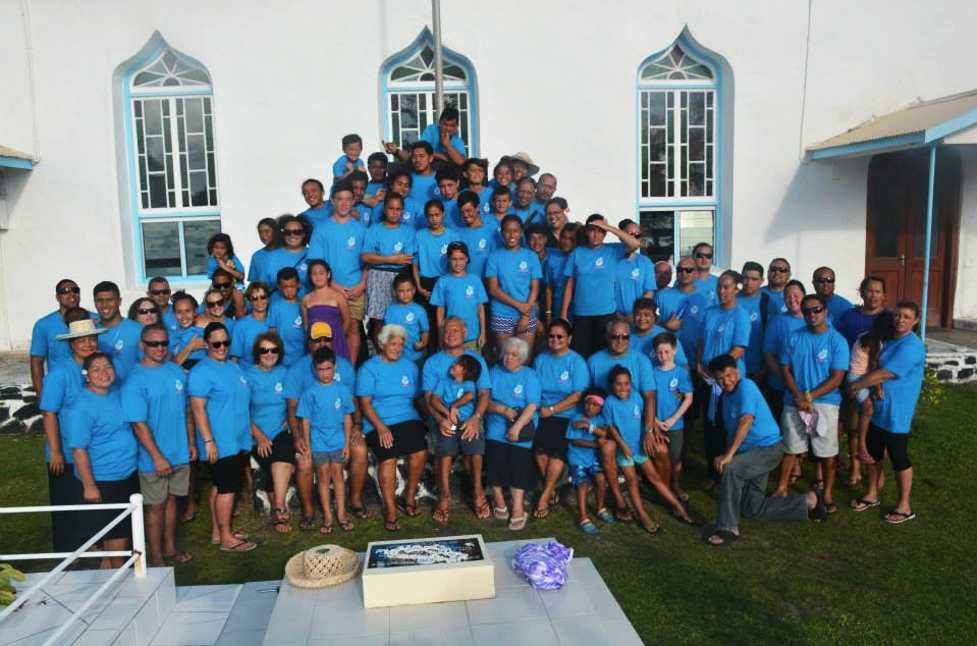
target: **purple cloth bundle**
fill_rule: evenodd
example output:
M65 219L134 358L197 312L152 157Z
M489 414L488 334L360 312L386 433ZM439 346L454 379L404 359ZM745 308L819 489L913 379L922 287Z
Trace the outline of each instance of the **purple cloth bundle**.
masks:
M533 589L556 590L562 588L568 580L567 565L573 556L573 549L565 546L554 539L545 544L539 543L529 543L518 549L513 557L512 564L513 570L519 575L526 579Z

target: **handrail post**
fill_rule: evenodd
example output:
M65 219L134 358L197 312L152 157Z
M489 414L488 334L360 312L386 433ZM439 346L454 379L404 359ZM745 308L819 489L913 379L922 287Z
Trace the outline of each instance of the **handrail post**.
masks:
M134 563L134 574L136 579L146 578L147 574L146 543L145 538L143 502L143 495L136 493L131 495L129 500L133 507L131 515L132 533L132 546L133 552L139 556Z

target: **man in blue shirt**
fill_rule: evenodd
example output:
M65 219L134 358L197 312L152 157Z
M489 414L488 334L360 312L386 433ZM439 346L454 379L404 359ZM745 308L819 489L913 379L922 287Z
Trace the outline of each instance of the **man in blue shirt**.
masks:
M419 141L426 142L432 150L434 159L460 166L464 163L467 157L467 150L464 141L458 133L459 128L460 114L457 108L452 106L446 106L441 112L437 123L428 124L420 135ZM406 149L402 149L392 142L384 142L384 147L387 153L393 155L402 161L406 161L411 158L411 152Z
M77 283L70 279L62 279L56 284L55 293L58 309L39 319L33 327L30 350L30 366L33 389L39 399L41 395L43 378L45 374L57 361L70 358L71 354L68 344L57 341L56 336L69 332L62 316L69 308L78 307L80 300L80 289Z
M813 274L813 284L816 294L821 297L828 309L828 324L832 325L834 321L839 320L842 314L853 307L852 303L842 296L835 293L835 285L836 279L835 272L830 267L819 267Z
M761 288L761 292L767 294L768 298L766 315L768 322L778 315L787 311L784 299L784 290L791 277L791 265L785 258L778 257L773 259L770 263L767 270L767 284Z
M97 284L93 290L94 302L100 318L99 326L109 330L100 336L98 342L99 350L110 356L114 367L118 383L123 383L129 371L141 357L140 342L142 326L135 321L122 317L120 312L121 300L119 288L114 282L104 281Z
M716 529L705 541L711 546L726 546L740 535L738 524L740 516L773 520L825 520L827 516L824 502L816 488L808 493L784 497L766 496L766 490L769 474L780 462L784 452L779 430L758 387L748 379L741 379L736 359L728 355L719 355L709 363L708 369L724 392L722 411L728 438L726 451L715 457L713 466L721 474Z
M153 301L159 310L157 320L161 323L172 333L176 332L180 327L170 303L170 298L172 291L167 278L158 275L150 280L147 287L147 297Z
M744 358L748 377L762 387L765 381L766 370L762 355L762 346L766 317L763 313L769 297L765 297L760 289L763 279L763 266L756 262L749 261L743 264L742 273L742 286L737 297L737 304L748 312L750 321L750 335Z
M696 291L702 294L707 299L707 304L711 306L716 304L717 294L716 290L718 277L711 274L711 270L713 265L714 251L712 245L706 242L701 242L696 244L693 250L693 259L695 264L696 272L694 283Z
M323 184L317 179L311 178L304 181L301 188L302 195L309 208L299 214L305 216L313 226L313 230L328 219L331 215L332 211L332 207L331 203L325 200L325 192Z
M186 373L168 357L169 334L165 326L159 323L143 327L140 345L144 354L142 361L134 367L122 389L122 404L126 422L130 423L139 442L138 468L140 487L146 507L146 534L150 567L164 567L168 558L179 564L189 562L194 555L177 550L175 539L177 510L176 496L187 496L191 474L190 461L196 459L195 428L188 413L187 380Z
M821 461L824 480L824 497L828 513L834 513L837 507L831 502L838 450L838 418L841 395L839 389L849 365L850 354L845 339L827 323L827 309L820 297L811 293L802 299L801 305L806 327L793 332L784 343L780 358L785 387L784 408L780 424L786 452L778 493L786 494L787 476L792 472L796 456L808 451L809 446L815 457ZM811 421L804 418L812 414L816 417Z

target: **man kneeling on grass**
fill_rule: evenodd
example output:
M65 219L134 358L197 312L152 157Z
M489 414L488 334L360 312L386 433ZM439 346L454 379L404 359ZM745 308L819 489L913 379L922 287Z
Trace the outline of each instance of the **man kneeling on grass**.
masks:
M709 362L708 369L723 391L722 406L723 421L729 437L726 451L715 458L714 465L721 476L716 531L705 539L709 545L726 546L740 535L738 525L740 514L748 518L759 518L775 520L802 520L811 519L822 523L827 517L824 500L816 489L807 493L784 497L768 497L766 491L769 473L779 465L784 453L779 428L756 384L748 378L741 378L735 359L729 355L719 355Z

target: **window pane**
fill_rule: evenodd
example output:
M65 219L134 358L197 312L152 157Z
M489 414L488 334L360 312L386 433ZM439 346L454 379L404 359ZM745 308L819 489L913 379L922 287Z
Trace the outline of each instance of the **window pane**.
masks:
M702 196L704 193L704 164L700 163L691 163L689 166L690 180L689 195L694 196Z
M184 237L184 244L186 255L187 275L200 275L206 273L207 258L206 245L211 236L220 232L220 220L204 220L202 221L187 221L183 223Z
M649 197L654 196L665 196L665 167L661 164L651 164L649 170Z
M166 189L165 174L152 174L150 177L150 204L151 208L168 208Z
M665 125L666 112L665 101L666 92L653 92L651 95L651 123L654 125Z
M190 177L191 205L195 207L208 205L208 194L206 182L206 174L203 172L191 172Z
M205 144L203 135L198 134L194 135L188 135L187 140L189 169L192 171L205 169Z
M202 99L185 99L185 107L187 123L187 132L199 133L203 132Z
M704 92L689 92L689 107L690 123L694 125L704 125L704 114L705 110L704 103Z
M710 210L695 211L679 211L679 256L690 256L695 245L700 242L706 242L714 246L714 212Z
M656 262L662 259L673 263L674 247L674 211L647 211L640 214L639 223L644 234L652 243L642 248L641 252Z
M661 162L665 161L666 152L665 135L665 130L662 128L654 128L651 132L651 140L650 144L651 156L651 160Z
M165 167L165 158L164 143L162 137L150 137L147 141L148 167L150 171L163 171Z
M162 133L162 126L160 110L160 100L144 100L145 110L146 132L150 135L158 135Z
M416 128L418 123L417 118L417 96L413 94L403 94L401 97L401 106L400 110L401 118L401 128Z
M178 227L178 223L172 222L156 223L148 222L142 224L142 231L144 271L145 276L164 275L182 275Z

